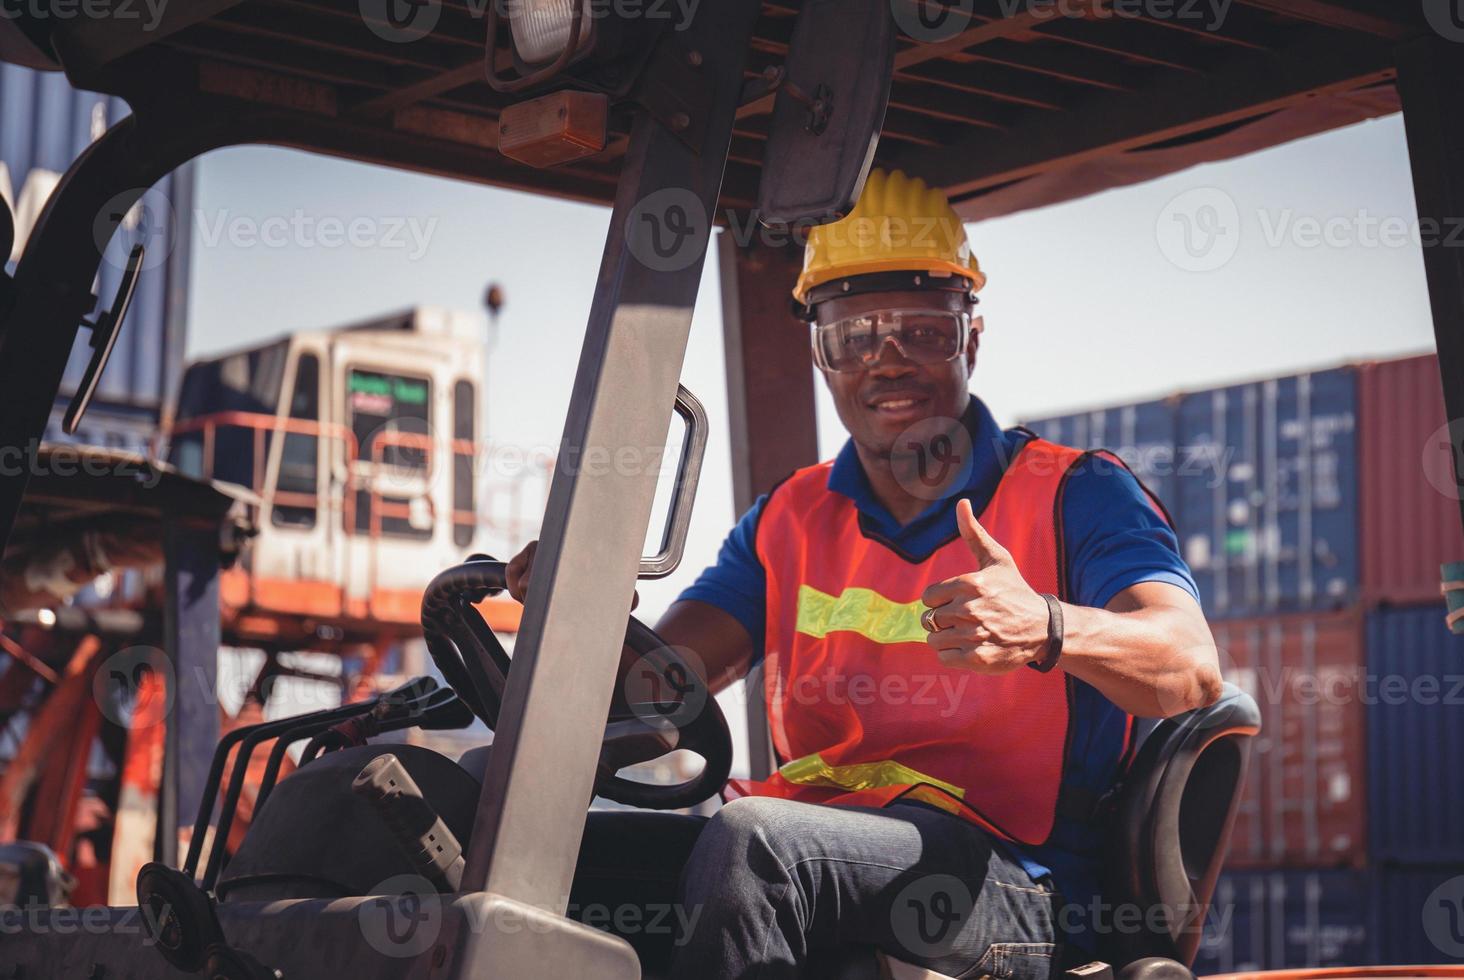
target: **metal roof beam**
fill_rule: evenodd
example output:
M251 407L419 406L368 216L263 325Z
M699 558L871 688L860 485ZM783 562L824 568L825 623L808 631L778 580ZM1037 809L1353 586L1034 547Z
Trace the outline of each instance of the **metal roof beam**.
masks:
M1227 68L1207 75L1179 77L1167 73L1132 93L1095 96L1067 112L1035 114L998 137L975 131L939 151L904 148L891 154L891 163L946 189L955 198L1031 175L1237 121L1301 101L1316 94L1347 90L1394 77L1390 53L1371 42L1340 44L1334 39L1312 41L1273 55L1246 55L1231 62Z
M58 22L53 43L70 76L84 78L103 66L240 4L244 0L188 0L188 3L168 3L159 7L155 15L146 5L137 4L135 17L123 17L119 9L115 17L84 17Z
M1191 72L1202 70L1203 66L1194 64L1200 51L1194 43L1171 34L1162 36L1152 29L1140 26L1148 22L1134 19L1123 23L1073 20L1062 18L1054 21L1039 33L1042 37L1062 44L1099 52L1105 56L1148 67L1158 67L1174 71Z
M1073 46L1061 46L1047 38L1044 44L1032 44L998 41L974 51L962 54L934 64L954 64L960 66L978 62L1056 80L1063 84L1079 85L1087 89L1104 89L1114 91L1127 91L1134 87L1136 75L1134 66L1127 65L1111 57Z
M1238 0L1242 5L1297 20L1302 20L1337 29L1359 32L1396 40L1415 34L1417 30L1411 25L1380 16L1340 6L1330 0Z
M438 96L476 82L484 80L486 72L482 57L478 57L456 68L423 77L419 80L352 106L350 111L354 114L368 115L397 109Z
M918 71L896 72L896 82L905 85L929 85L975 95L998 102L1056 111L1075 90L1063 83L987 62L976 70L949 62L933 62L920 67Z
M936 42L918 43L896 53L895 70L900 71L934 60L941 59L993 40L1018 37L1035 32L1053 19L1050 5L1042 0L1028 0L1023 12L1011 16L992 19L968 28L950 39ZM1096 11L1107 8L1112 0L1088 0L1072 19L1083 19L1092 15Z
M1029 34L1051 19L1050 6L1042 0L1025 0L1023 12L1007 17L999 17L982 21L943 41L913 44L896 52L894 68L897 73L922 64L944 58L986 42ZM771 112L776 95L770 94L741 106L736 117L742 119ZM1111 0L1086 0L1083 16L1088 16L1094 10L1107 7Z

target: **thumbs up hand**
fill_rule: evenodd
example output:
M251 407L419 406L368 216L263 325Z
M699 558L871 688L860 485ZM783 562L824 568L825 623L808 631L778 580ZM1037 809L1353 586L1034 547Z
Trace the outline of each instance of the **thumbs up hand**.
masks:
M1010 553L979 524L968 499L957 502L956 516L959 532L971 552L975 570L928 587L921 600L930 611L923 618L928 631L927 640L944 664L987 674L1003 674L1045 656L1048 642L1048 608L1045 600L1027 584Z

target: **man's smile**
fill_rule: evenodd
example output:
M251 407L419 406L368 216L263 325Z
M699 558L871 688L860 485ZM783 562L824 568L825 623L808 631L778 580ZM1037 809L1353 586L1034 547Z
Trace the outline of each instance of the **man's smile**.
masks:
M882 419L896 420L920 418L926 416L932 397L926 390L904 388L882 392L866 400L866 407Z

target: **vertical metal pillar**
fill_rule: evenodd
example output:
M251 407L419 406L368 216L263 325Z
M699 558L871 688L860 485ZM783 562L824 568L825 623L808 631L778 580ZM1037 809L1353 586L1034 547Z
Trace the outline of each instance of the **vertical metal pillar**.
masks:
M793 470L818 462L817 429L808 327L791 314L791 290L801 270L801 252L794 246L777 247L755 243L739 244L731 233L722 233L719 244L720 271L734 497L734 505L740 515ZM748 676L746 704L751 777L764 779L774 767L760 667Z
M1425 37L1404 46L1398 51L1398 80L1420 222L1425 235L1424 256L1442 381L1458 485L1464 490L1464 101L1464 44ZM1464 520L1464 493L1460 494L1461 520Z
M758 0L723 0L702 6L685 31L663 40L644 79L647 99L690 98L701 102L685 140L643 110L638 114L622 169L603 260L544 520L540 545L463 876L462 891L485 890L562 915L566 907L655 489L659 454L672 412L752 32Z
M165 582L164 647L174 684L170 716L166 719L162 781L160 788L156 858L176 868L179 823L191 824L202 796L214 749L219 737L219 708L216 693L217 662L221 636L219 596L219 532L217 526L197 527L180 523L170 524L165 533Z

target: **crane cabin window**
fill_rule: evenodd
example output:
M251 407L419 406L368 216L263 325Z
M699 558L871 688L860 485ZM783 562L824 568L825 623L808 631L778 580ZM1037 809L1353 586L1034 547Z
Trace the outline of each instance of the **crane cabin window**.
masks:
M284 437L276 485L276 500L270 517L276 526L299 528L312 528L316 525L319 470L318 460L319 436L307 431L290 431ZM290 419L318 423L320 398L319 386L320 372L319 358L314 354L304 353L298 359L289 408Z
M458 547L466 547L472 543L476 529L476 505L474 479L474 458L472 446L476 439L476 400L474 386L471 381L463 379L455 383L454 390L453 505L453 540Z
M347 374L346 397L351 428L357 445L355 531L362 534L371 532L373 506L380 509L378 528L382 535L426 539L433 534L434 508L428 495L433 461L430 447L425 441L431 426L432 384L430 378L351 367Z

